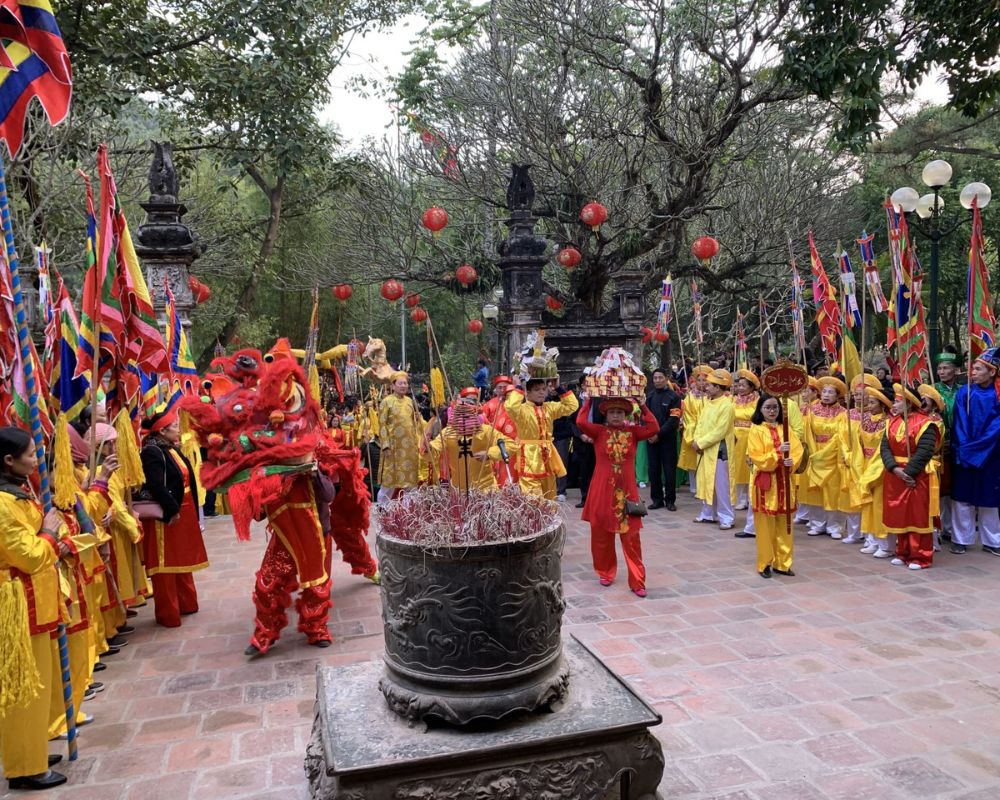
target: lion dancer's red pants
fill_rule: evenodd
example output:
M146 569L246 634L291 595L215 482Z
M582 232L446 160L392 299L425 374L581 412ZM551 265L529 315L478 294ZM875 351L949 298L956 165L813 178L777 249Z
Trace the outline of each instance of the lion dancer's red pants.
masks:
M288 623L287 610L291 603L291 596L301 585L302 589L295 605L299 617L298 630L305 634L310 644L333 640L327 627L330 599L330 581L326 567L327 551L316 510L311 478L296 480L281 502L266 508L272 535L256 578L253 600L256 609L255 630L250 643L263 654L278 640L282 630Z
M351 574L360 575L371 578L378 570L378 566L371 553L368 545L361 533L357 531L339 529L334 525L332 532L332 543L328 538L326 550L326 560L325 564L327 573L331 575L332 559L334 547L341 552L343 561L351 567Z

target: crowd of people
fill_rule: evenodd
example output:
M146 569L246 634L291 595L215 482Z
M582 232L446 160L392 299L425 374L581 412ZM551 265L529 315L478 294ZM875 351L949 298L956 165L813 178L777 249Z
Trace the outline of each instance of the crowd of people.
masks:
M617 578L619 536L630 590L640 597L647 596L640 531L656 512L675 512L678 487L686 483L701 506L693 521L756 540L756 570L762 577L793 576L793 526L856 546L860 553L917 571L930 567L941 538L956 556L979 542L987 553L1000 554L1000 353L995 347L974 360L966 382L959 379L955 354L939 355L937 384L887 386L867 371L848 382L821 364L799 397L777 398L763 392L761 375L747 368L732 372L712 364L653 370L645 398L588 396L586 375L569 387L553 377L495 377L485 403L483 385L470 385L437 410L411 391L407 373L394 373L381 400L345 397L323 412L326 469L287 484L302 493L262 507L273 531L299 525L280 516L310 504L309 536L272 536L254 586L255 630L246 654L256 658L273 646L285 625L292 592L299 588L299 628L315 646L327 646L330 557L335 544L354 571L378 583L378 567L363 539L369 500L384 503L418 486L449 483L461 492L517 485L523 493L565 503L570 486L580 490L581 518L590 524L593 566L599 585L610 586ZM68 735L58 644L66 644L77 726L92 722L84 704L103 689L103 675L134 629L129 620L150 604L156 623L173 628L199 609L194 573L209 566L202 534L206 499L198 479L198 441L184 441L176 408L164 406L143 420L140 460L145 483L138 489L121 476L117 426L86 416L57 430L51 471L54 509L44 514L29 480L38 468L32 438L19 428L0 428L0 607L25 607L31 642L2 641L7 672L34 659L42 691L9 698L0 722L0 757L11 789L44 789L63 783L47 742ZM371 495L356 507L357 519L338 534L331 523L332 498L351 488L351 474L359 478L353 491ZM650 505L641 500L639 484L649 482ZM362 488L360 462L369 468Z
M127 644L134 628L130 621L151 604L157 624L172 627L181 626L182 616L198 612L198 597L193 573L209 566L202 535L199 489L195 470L181 449L181 435L176 411L162 410L143 421L144 441L140 456L146 479L134 501L120 470L116 428L101 419L91 427L89 413L56 431L51 476L53 508L45 514L29 480L39 469L33 437L18 427L0 427L0 584L6 611L25 610L30 644L20 643L9 627L4 627L4 688L19 687L25 696L11 700L0 720L0 756L10 789L47 789L65 783L65 776L51 768L63 757L49 754L48 742L70 736L59 645L65 648L75 726L87 726L94 720L85 703L104 690L104 681L114 677L114 659ZM18 648L29 645L37 675L25 676L30 660L18 658Z

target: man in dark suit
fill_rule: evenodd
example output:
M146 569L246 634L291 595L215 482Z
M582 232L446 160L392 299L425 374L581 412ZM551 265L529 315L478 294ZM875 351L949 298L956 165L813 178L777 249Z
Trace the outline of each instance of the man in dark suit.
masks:
M677 432L681 414L681 397L671 389L668 377L664 369L658 368L653 372L652 379L654 388L647 395L646 405L656 418L660 426L659 433L647 441L648 465L651 495L651 510L665 507L670 511L676 511L676 473L678 454Z

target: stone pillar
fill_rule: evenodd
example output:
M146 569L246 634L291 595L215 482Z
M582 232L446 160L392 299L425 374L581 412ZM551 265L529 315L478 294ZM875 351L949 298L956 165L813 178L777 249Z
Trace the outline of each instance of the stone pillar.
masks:
M641 272L630 270L621 270L612 276L616 289L619 318L625 329L626 338L624 348L634 355L637 364L643 364L644 352L641 330L645 314L646 296L642 286L647 277Z
M204 252L196 234L182 220L187 208L178 201L179 183L172 161L172 147L170 143L153 142L154 155L149 175L150 199L140 205L147 213L147 221L138 227L136 251L143 264L148 285L158 317L162 320L165 315L165 280L169 282L182 324L190 327L189 313L195 304L188 282L190 265Z
M541 326L544 303L542 284L542 270L548 259L545 253L548 242L546 238L535 233L536 218L532 214L534 188L529 173L530 165L516 165L512 166L512 174L507 193L507 202L511 215L506 224L509 231L508 236L499 246L503 293L500 306L506 337L507 368L531 331Z

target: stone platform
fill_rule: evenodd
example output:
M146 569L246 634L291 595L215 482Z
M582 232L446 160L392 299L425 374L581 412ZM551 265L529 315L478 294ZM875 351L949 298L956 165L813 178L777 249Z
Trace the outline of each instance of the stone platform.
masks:
M389 710L377 687L385 666L377 662L338 667L320 667L317 671L317 705L312 737L306 754L306 769L313 797L319 800L498 800L519 798L593 800L654 800L665 767L660 744L648 729L661 723L662 717L574 636L565 643L564 653L570 669L570 685L565 701L552 713L524 714L498 725L469 730L410 723Z

